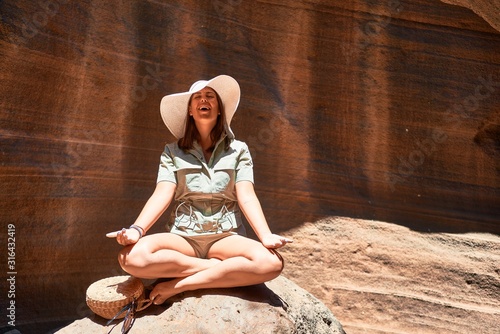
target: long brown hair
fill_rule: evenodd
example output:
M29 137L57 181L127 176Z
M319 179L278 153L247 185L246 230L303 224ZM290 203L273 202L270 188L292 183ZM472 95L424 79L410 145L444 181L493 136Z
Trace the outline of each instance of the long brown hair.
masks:
M187 109L187 113L184 136L178 140L178 145L182 150L187 151L194 148L194 141L199 140L200 136L195 124L194 118L189 116L189 108L194 94L192 94L189 99ZM216 144L220 139L223 135L225 131L226 117L224 107L221 99L218 93L214 89L210 87L214 92L219 106L219 110L220 114L218 115L216 124L211 131L210 135L212 142L212 146L208 149L211 153L214 149ZM226 136L225 141L225 150L228 150L230 145L230 140L229 136Z

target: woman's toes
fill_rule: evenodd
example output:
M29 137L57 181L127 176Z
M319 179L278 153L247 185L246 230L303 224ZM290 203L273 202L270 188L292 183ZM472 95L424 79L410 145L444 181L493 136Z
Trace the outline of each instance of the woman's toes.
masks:
M171 283L171 281L167 281L167 282L158 283L153 289L150 294L150 298L153 299L153 304L158 305L162 304L169 298L174 295L173 290L169 288Z
M153 304L158 305L160 305L164 303L165 301L166 300L159 295L158 295L154 297L153 298Z

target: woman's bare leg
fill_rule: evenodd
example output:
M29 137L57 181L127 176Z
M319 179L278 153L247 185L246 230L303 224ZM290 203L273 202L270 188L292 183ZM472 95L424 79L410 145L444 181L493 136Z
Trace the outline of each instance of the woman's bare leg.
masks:
M127 246L119 253L118 259L121 266L125 271L134 276L147 279L174 277L185 277L206 269L221 261L214 259L205 259L197 258L192 246L181 236L169 233L159 233L143 237L136 244Z
M262 283L270 280L276 277L281 273L283 266L282 258L276 251L265 248L261 243L254 240L237 235L218 240L209 251L208 256L222 260L214 265L188 276L181 277L170 281L157 284L150 295L154 300L154 304L160 304L172 296L185 291L207 288L221 288L252 285Z

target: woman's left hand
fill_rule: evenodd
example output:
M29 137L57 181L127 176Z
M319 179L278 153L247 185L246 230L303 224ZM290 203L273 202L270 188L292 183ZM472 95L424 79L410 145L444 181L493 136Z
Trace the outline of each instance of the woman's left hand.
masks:
M274 249L282 247L288 243L292 243L294 241L292 240L276 234L269 234L262 237L261 243L267 248Z

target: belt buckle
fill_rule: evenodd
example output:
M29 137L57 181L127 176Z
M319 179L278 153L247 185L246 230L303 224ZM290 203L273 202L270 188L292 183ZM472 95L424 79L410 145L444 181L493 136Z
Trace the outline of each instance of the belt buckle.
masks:
M207 220L203 222L202 226L202 230L205 232L214 232L218 231L218 222L213 220Z

